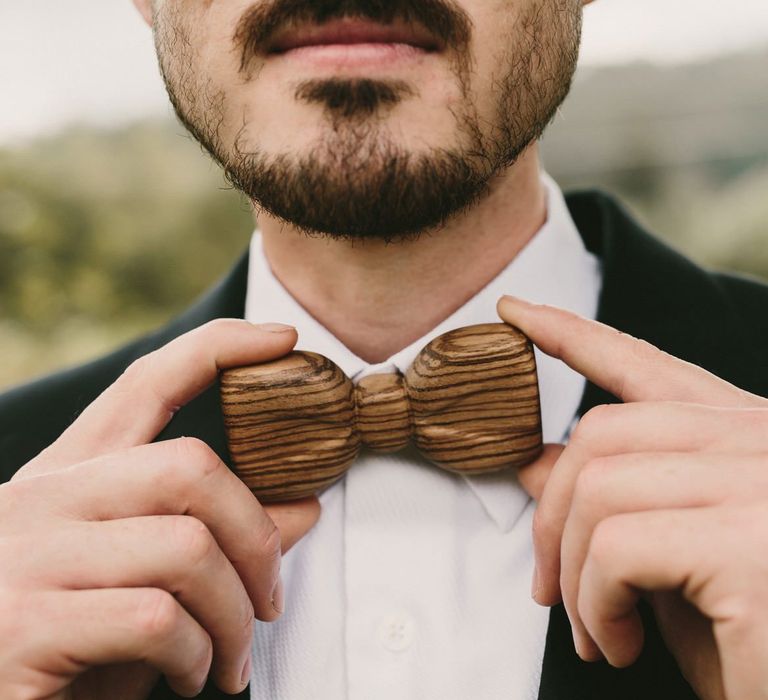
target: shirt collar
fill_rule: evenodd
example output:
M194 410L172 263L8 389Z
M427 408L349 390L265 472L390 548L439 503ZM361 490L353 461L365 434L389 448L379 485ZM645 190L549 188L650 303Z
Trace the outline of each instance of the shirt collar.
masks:
M354 381L370 374L399 371L404 374L421 349L435 337L454 328L482 323L499 322L495 305L503 294L511 294L538 303L544 303L571 310L585 317L595 318L601 282L599 262L585 247L569 212L560 187L544 172L541 178L547 192L547 221L527 245L507 267L470 300L428 333L384 362L372 365L355 355L303 308L274 276L264 253L260 232L254 232L251 245L245 318L253 322L277 321L295 326L300 334L297 348L319 353L331 359ZM567 438L584 390L585 380L562 363L542 354L537 349L536 354L543 415L544 442L563 442ZM463 477L481 502L488 514L504 533L512 528L530 500L520 486L514 472L480 476Z

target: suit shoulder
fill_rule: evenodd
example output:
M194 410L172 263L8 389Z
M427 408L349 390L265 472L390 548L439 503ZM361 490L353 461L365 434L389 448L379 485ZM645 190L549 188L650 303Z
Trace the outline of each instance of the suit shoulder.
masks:
M0 483L8 481L14 473L46 447L57 439L61 434L95 398L115 380L133 360L152 349L147 335L107 355L85 364L58 372L11 389L0 395Z
M716 274L715 279L732 302L733 312L746 325L755 341L764 347L768 344L768 282L752 277L729 274Z
M751 356L748 360L754 368L757 381L756 393L768 397L768 284L761 280L744 276L729 274L715 274L715 280L726 296L733 319L738 325L751 351Z

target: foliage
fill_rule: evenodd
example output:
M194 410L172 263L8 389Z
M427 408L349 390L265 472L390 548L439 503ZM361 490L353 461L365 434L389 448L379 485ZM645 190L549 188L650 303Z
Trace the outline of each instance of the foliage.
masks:
M194 144L174 125L147 123L112 132L77 129L17 150L0 153L0 344L4 361L0 367L0 387L40 372L84 359L160 322L183 308L231 265L245 249L254 223L249 207L238 194L224 187L224 180Z

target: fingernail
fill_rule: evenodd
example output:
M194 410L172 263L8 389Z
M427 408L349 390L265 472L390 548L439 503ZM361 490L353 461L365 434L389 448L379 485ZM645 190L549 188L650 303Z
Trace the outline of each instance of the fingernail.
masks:
M241 685L246 686L250 682L252 665L252 660L250 652L242 671L241 678Z
M280 577L273 591L271 603L273 608L278 614L282 614L284 610L284 589L282 580Z
M283 333L295 330L293 326L277 323L265 323L263 324L254 324L254 327L260 330L271 333Z

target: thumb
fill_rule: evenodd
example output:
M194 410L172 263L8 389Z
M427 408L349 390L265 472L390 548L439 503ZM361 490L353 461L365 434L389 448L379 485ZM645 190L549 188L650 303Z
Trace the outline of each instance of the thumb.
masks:
M316 496L283 503L265 504L264 509L277 527L281 535L282 553L286 552L308 532L318 521L321 511L320 504Z
M519 482L526 491L534 500L539 501L542 495L550 474L556 462L565 448L559 444L550 444L544 446L544 450L537 460L519 469L518 476Z

